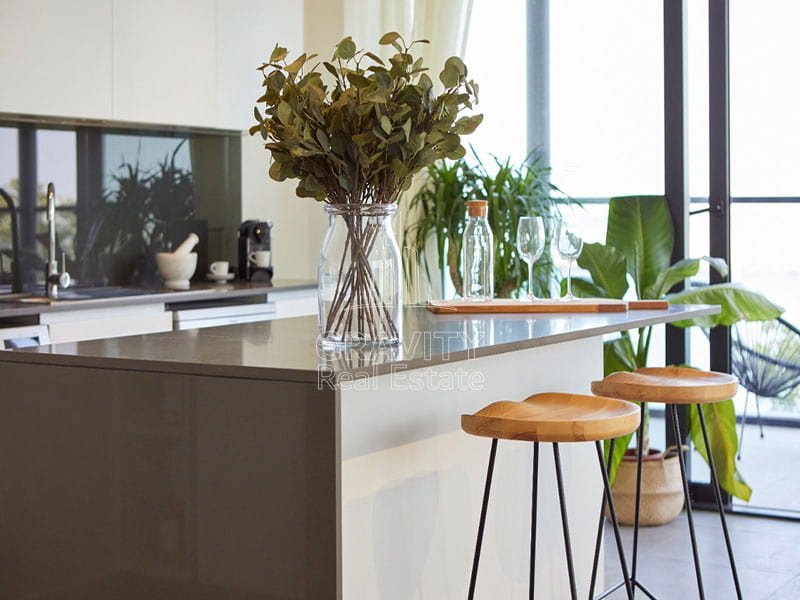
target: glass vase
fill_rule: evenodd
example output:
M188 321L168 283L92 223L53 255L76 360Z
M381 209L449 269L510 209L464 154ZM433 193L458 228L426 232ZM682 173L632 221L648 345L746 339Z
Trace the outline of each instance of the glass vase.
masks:
M392 227L392 218L397 208L395 204L330 204L325 207L329 221L327 232L323 241L318 266L318 286L320 342L324 349L337 350L360 345L394 345L399 343L402 326L402 274L399 249Z

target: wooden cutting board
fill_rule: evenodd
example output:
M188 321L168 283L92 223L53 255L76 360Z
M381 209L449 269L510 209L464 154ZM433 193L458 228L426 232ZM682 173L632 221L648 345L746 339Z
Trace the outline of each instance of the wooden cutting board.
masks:
M461 300L428 300L427 307L431 312L444 314L463 313L594 313L625 312L629 310L663 309L668 308L669 304L666 300L646 300L626 301L615 299L589 299L581 298L569 302L557 300L540 300L529 302L511 299L497 299L485 302L480 302Z

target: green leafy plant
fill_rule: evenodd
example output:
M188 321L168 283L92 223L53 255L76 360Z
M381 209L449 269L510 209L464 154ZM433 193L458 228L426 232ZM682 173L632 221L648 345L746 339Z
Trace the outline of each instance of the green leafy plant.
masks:
M411 251L404 256L407 276L412 277L414 272L412 261L421 266L428 281L432 281L432 269L425 249L431 237L435 240L437 264L443 289L448 275L457 293L461 294L461 249L467 199L488 199L488 219L494 233L494 247L495 289L497 297L510 297L521 290L527 279L527 267L519 258L516 248L516 234L519 217L530 215L555 218L559 213L559 205L570 200L561 197L560 190L548 180L549 168L541 164L538 156L532 155L520 165L512 165L510 159L503 161L496 159L492 171L476 156L473 163L462 159L455 161L439 161L428 167L426 181L416 194L409 199L407 208L411 218L403 233L403 246ZM545 252L534 266L534 293L542 298L549 295L549 282L555 272L549 253Z
M440 158L458 159L466 155L460 136L472 133L482 121L482 115L458 116L477 101L478 86L467 78L467 68L459 57L449 57L438 77L445 90L438 96L421 60L411 54L413 46L429 42L417 39L408 45L398 33L390 32L381 37L379 44L392 46L397 52L387 62L372 52L357 49L350 36L338 43L331 60L306 68L316 56L303 54L289 62L287 49L276 45L268 61L259 68L263 75L264 93L258 100L265 108L254 107L257 124L250 129L251 134L260 133L273 160L268 173L274 180L298 179L297 195L336 204L392 203L396 201L401 191L408 189L413 175ZM328 86L319 70L321 64L333 82Z
M590 278L573 278L573 291L580 296L623 298L632 282L636 298L655 299L666 297L673 304L720 304L721 312L715 315L674 323L681 327L699 327L729 326L741 320L770 320L780 315L783 310L761 295L734 284L726 283L671 292L678 284L698 274L702 260L723 275L727 275L727 266L724 261L713 257L689 258L670 265L674 244L674 227L665 198L661 195L612 198L610 202L605 244L595 243L586 244L577 262L579 266L588 271ZM733 400L701 406L709 429L710 443L721 486L733 495L748 501L751 491L737 470L735 457L738 444ZM653 327L639 329L635 341L630 332L624 332L604 343L605 374L617 371L632 371L647 365ZM689 409L689 427L692 439L700 454L708 461L696 411ZM631 435L617 441L612 462L612 478L629 444ZM643 441L647 445L646 433Z
M397 32L383 34L378 44L392 47L396 52L386 61L370 51L358 49L350 36L338 43L330 61L319 62L307 69L316 55L303 54L289 62L287 49L277 45L261 68L265 91L254 110L257 123L249 131L261 135L273 159L268 173L273 180L299 179L295 194L335 205L347 205L349 213L342 215L348 232L336 285L323 324L323 337L365 339L368 332L383 331L396 340L397 330L385 300L380 296L368 257L381 228L371 219L364 219L356 207L395 203L402 191L409 189L414 174L441 158L459 159L465 155L460 136L472 133L482 121L482 115L458 116L477 102L478 87L467 77L467 69L460 57L448 57L438 77L445 90L438 95L422 61L411 52L415 45L429 43L420 39L407 44ZM320 65L327 73L328 83L319 70Z

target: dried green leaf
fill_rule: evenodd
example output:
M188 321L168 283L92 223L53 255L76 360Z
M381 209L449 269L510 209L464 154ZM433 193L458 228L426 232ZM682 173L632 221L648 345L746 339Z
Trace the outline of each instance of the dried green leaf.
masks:
M387 45L391 44L401 38L400 34L396 32L388 32L381 37L379 41L379 45Z
M461 135L465 135L473 133L481 123L483 119L483 114L478 114L478 115L463 117L459 119L455 122L454 129L455 132Z
M275 63L279 61L284 59L288 54L288 50L276 44L276 45L272 52L270 56L269 63Z
M277 108L277 117L280 122L288 127L291 123L291 117L293 112L291 107L288 103L284 101L279 104Z
M285 67L285 70L289 73L293 75L298 73L305 63L307 59L307 54L303 53L294 61Z
M354 57L356 53L357 49L355 44L350 36L348 36L341 41L336 47L336 54L340 59L344 60L348 60Z
M348 72L346 76L351 85L359 89L367 88L370 84L370 80L363 76L353 72Z

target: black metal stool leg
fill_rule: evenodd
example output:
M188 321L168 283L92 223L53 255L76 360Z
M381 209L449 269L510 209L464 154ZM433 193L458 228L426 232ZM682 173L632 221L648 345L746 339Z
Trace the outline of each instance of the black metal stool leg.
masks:
M605 518L605 514L606 494L604 493L602 497L596 539L590 583L589 596L590 599L594 598L594 592L596 585L600 553L602 546L602 542ZM614 453L615 439L611 439L609 445L609 451L608 464L603 464L602 467L608 473L610 470L611 461Z
M687 517L690 533L693 556L700 599L705 600L704 590L697 543L692 513L691 500L684 456L682 448L682 438L680 432L680 428L676 404L666 405L666 411L671 417L675 438L679 443L678 455L682 479Z
M539 445L539 442L534 442L533 447L532 487L531 524L530 551L529 592L529 599L534 600L535 582L535 568L536 546L537 518L538 490Z
M603 451L600 441L596 441L595 444L604 486L604 497L608 502L610 517L614 533L621 569L628 598L633 600L633 590L626 560L614 503L608 473L603 458Z
M475 588L485 523L494 465L498 440L494 437L492 441L482 504L474 556L468 595L469 600L474 599Z
M643 455L644 432L646 421L646 405L643 401L640 405L640 425L637 431L637 469L635 495L634 516L633 541L632 554L631 579L636 581L637 577L638 557L639 526L640 518L641 494Z
M552 443L558 492L566 556L571 595L572 600L577 600L577 591L570 539L566 504L563 486L563 481L558 443Z
M704 417L702 407L697 405L698 416L701 427L709 463L711 478L711 484L714 491L717 506L720 518L735 587L738 599L742 600L742 593L733 551L728 529L718 480Z

